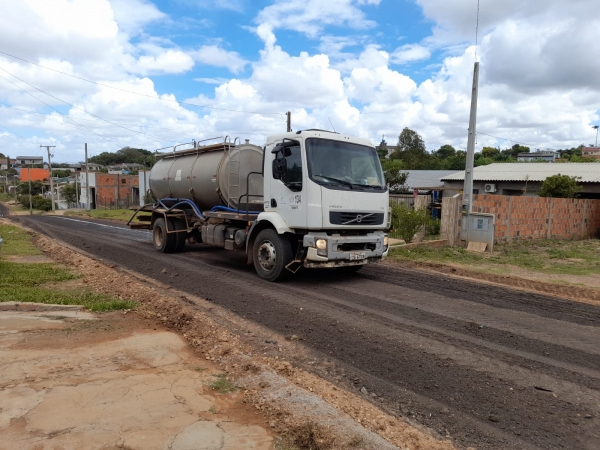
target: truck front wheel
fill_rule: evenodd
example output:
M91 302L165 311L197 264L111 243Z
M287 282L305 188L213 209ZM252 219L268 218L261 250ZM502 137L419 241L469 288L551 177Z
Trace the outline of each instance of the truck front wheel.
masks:
M163 253L171 253L176 251L177 243L177 233L167 233L165 222L164 218L157 218L154 223L153 228L153 242L155 249Z
M284 236L279 235L274 229L266 229L259 232L254 243L253 250L253 260L256 271L259 277L268 281L279 281L288 276L290 272L285 268L293 259L292 247L290 241Z

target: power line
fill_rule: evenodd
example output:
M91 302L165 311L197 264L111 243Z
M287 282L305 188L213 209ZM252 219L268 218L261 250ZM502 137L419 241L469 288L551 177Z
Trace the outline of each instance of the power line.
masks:
M62 116L72 121L81 127L94 134L104 139L110 140L114 140L113 138L109 138L102 135L80 124L73 119L66 116L59 111L55 108L45 102L19 86L10 80L0 74L0 77L12 84L19 89L32 97L55 111Z
M156 100L174 103L181 105L185 105L229 112L233 112L249 114L264 115L278 115L283 117L283 113L273 112L266 112L242 110L236 110L192 103L190 102L179 102L175 100L172 100L140 93L108 85L90 80L41 65L33 62L13 55L0 50L0 54L37 66L44 69L48 70L83 81L104 87L124 92L149 98Z
M547 150L552 150L556 151L558 150L548 147L544 147L544 145L530 144L525 143L501 137L499 137L491 135L478 131L477 134L481 134L490 137L501 140L512 142L520 145L524 145L530 147L543 147L549 149Z
M76 109L83 111L83 112L99 119L110 124L124 129L128 131L148 136L163 141L178 142L169 139L165 139L145 133L137 131L107 120L101 117L87 111L63 100L46 92L45 91L34 86L11 73L0 67L0 71L1 70L10 75L29 86L43 93Z

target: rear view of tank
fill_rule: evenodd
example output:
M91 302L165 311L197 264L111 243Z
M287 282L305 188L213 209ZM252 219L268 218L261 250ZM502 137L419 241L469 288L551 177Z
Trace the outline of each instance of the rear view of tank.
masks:
M226 143L204 146L196 145L191 149L165 154L152 168L149 183L152 194L158 200L167 198L186 199L193 201L202 210L210 210L220 205L238 210L263 210L263 178L262 173L263 149L246 141L246 144L236 145Z

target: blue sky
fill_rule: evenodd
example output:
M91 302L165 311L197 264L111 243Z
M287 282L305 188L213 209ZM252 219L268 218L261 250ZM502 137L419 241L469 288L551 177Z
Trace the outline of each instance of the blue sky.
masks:
M481 67L478 118L478 149L485 145L505 147L517 142L541 149L554 149L594 143L595 133L590 126L599 123L600 87L595 74L600 73L597 44L600 40L600 18L590 14L596 1L480 0L478 48L475 48L476 0L210 0L206 1L94 0L5 0L0 18L0 51L42 66L38 66L0 53L0 151L13 155L39 152L39 145L56 145L56 159L72 162L81 160L86 141L92 154L128 146L152 149L197 139L229 135L261 144L267 135L285 130L284 113L291 110L293 129L334 126L337 131L379 141L383 133L391 144L405 126L420 132L429 151L447 143L463 149L466 145L472 71L476 55Z

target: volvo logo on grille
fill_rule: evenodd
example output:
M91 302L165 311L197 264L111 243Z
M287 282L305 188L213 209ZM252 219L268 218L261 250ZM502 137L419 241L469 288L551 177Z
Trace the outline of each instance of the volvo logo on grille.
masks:
M342 225L347 225L353 223L361 223L363 219L365 219L369 217L374 216L374 213L369 213L371 214L359 214L353 219L342 223Z

